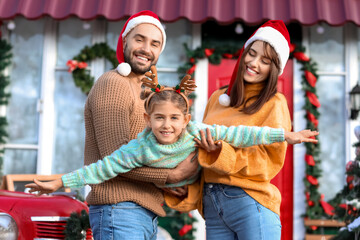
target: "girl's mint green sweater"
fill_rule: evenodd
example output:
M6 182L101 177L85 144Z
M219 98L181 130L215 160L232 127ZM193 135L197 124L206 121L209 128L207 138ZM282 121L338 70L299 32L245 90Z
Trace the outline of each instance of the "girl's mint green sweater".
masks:
M125 173L137 167L147 166L158 168L174 168L181 162L187 158L189 154L196 149L194 138L201 139L199 131L209 128L214 141L222 140L237 148L257 145L268 144L285 141L284 133L284 129L278 129L266 127L234 126L229 127L216 125L208 125L198 122L190 121L186 129L177 142L169 145L159 144L151 130L148 128L138 134L137 139L132 140L127 144L122 146L110 155L101 160L62 176L62 180L65 187L75 188L82 187L88 184L98 184L115 177L120 173ZM168 184L162 187L171 187L182 186L193 183L198 177L194 177L175 184Z

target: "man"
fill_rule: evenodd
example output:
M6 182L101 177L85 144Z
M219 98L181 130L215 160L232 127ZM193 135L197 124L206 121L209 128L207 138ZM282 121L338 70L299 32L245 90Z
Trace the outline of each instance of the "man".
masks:
M88 165L104 157L136 137L146 126L143 118L144 108L144 102L140 100L141 80L152 65L156 64L159 56L165 46L166 34L157 16L150 11L142 11L130 17L124 26L119 37L117 49L117 56L120 64L116 69L105 73L97 80L89 94L85 107L85 125L86 131L84 164ZM157 216L165 216L162 206L164 193L153 184L161 185L178 182L194 174L197 168L197 161L191 161L191 156L180 165L174 169L139 168L98 185L92 185L87 201L90 205L90 222L95 239L156 239L157 227Z

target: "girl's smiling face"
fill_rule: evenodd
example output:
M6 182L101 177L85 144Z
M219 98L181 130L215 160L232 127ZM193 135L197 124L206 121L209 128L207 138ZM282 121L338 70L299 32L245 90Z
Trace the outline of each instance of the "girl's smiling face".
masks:
M150 115L145 113L144 115L147 126L151 128L155 136L160 144L166 145L175 143L180 137L183 131L186 127L191 118L190 114L183 115L185 114L173 103L169 101L162 101L155 104Z
M257 83L261 82L265 80L269 77L270 72L271 60L266 54L266 50L262 41L255 41L246 55L244 59L245 69L244 76L244 80L249 83Z

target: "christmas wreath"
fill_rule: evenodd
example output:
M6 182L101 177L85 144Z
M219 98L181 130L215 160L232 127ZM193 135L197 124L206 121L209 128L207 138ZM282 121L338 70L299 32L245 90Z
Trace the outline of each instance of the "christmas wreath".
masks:
M87 95L94 83L94 78L90 75L90 71L88 68L87 70L88 64L86 63L97 58L104 58L110 61L114 69L118 63L116 56L116 51L110 48L107 43L97 43L90 47L86 46L81 50L79 54L75 56L70 60L68 60L66 65L69 67L68 71L72 73L72 75L75 85L81 89Z

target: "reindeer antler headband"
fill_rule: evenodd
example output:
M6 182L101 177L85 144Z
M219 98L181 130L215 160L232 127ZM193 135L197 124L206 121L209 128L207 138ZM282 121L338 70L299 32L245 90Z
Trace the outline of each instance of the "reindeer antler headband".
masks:
M151 72L146 72L145 74L146 78L145 76L141 81L142 81L144 86L149 87L153 92L149 95L145 101L145 107L147 110L149 102L153 95L162 91L169 90L175 91L183 97L186 103L187 107L187 114L189 110L189 104L187 96L183 93L186 91L190 91L190 92L194 91L197 86L195 85L195 81L190 79L191 77L189 74L185 75L181 81L181 83L172 88L170 87L166 87L162 86L158 83L157 70L155 66L156 65L152 65L150 69L151 69Z

